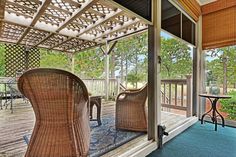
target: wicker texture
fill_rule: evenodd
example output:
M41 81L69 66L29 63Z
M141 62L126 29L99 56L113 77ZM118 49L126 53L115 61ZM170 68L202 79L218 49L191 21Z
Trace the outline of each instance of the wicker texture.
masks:
M129 130L136 131L147 131L147 116L145 107L147 96L147 85L142 88L138 90L126 90L126 91L119 94L116 101L116 128L119 129Z
M37 69L29 70L20 77L18 83L19 90L28 98L32 105L36 116L36 120L34 128L25 157L72 157L87 156L89 151L90 135L88 104L88 93L85 85L78 77L68 72L62 70L41 68Z

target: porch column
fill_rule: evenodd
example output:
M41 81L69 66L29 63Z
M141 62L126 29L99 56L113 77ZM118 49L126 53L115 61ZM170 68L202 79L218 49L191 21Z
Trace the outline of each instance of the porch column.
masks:
M161 111L160 92L160 86L161 82L160 73L160 51L161 39L160 35L161 31L161 0L154 0L153 3L153 25L149 25L148 28L148 139L153 139L157 141L157 127L161 122L161 114L160 116Z
M205 109L205 99L201 99L198 95L198 94L203 93L206 91L205 82L205 61L204 54L202 48L202 16L200 16L197 25L197 43L198 65L199 65L198 76L197 75L198 81L197 87L198 86L196 101L197 107L194 107L198 110L196 112L198 117L200 117L204 111L203 109Z
M108 54L109 50L109 44L107 41L106 43L105 58L105 99L108 100L109 98L109 52Z
M201 78L201 72L200 68L202 67L203 62L201 58L202 54L202 18L200 17L198 22L197 25L197 41L196 46L197 47L193 48L193 83L192 108L192 115L195 116L199 116L200 106L200 100L199 96L200 90L201 89L200 86L203 86L204 80L205 79Z

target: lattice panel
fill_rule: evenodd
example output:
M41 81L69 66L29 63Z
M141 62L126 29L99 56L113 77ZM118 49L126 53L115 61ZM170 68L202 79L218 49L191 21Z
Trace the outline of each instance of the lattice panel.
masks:
M16 73L16 71L24 71L26 67L26 58L25 47L20 45L6 44L5 47L5 70L5 76L12 77L14 77ZM29 54L28 67L29 69L34 68L36 68L40 66L40 53L38 48L31 48Z
M84 43L75 48L76 51L81 51L87 48L92 47L98 45L94 42L87 42L85 43Z
M24 38L21 43L21 44L28 45L32 45L30 46L34 45L40 41L48 35L49 35L49 32L36 30L37 29L31 29L29 32Z
M148 26L148 25L141 22L136 22L136 23L129 26L123 29L119 30L107 35L107 39L109 40L122 36L128 34L136 32L134 31L139 31L147 28Z
M112 12L113 11L115 10L112 8L108 8L103 5L99 3L98 3L94 5L93 4L92 9L97 11L103 14L108 14Z
M19 43L24 45L35 46L67 52L73 52L85 49L99 44L103 44L106 40L111 40L143 29L146 26L136 25L140 19L126 12L123 8L119 8L108 1L104 0L49 0L51 1L43 0L6 0L5 13L8 12L4 18L0 23L0 41L3 41L11 43Z
M3 23L1 29L0 33L1 31L0 38L1 38L13 41L17 41L19 38L23 33L25 29L26 28L21 26L8 23Z
M52 0L52 5L53 5L62 9L64 9L70 12L74 12L75 10L81 6L81 4L80 4L76 2L75 2L72 4L62 0Z
M43 45L43 47L48 47L49 48L61 43L62 42L67 39L67 37L62 35L54 34L56 35L54 35L40 45Z
M35 16L34 15L37 11L37 9L41 2L40 1L37 3L29 1L23 0L16 0L12 2L13 1L7 0L6 3L5 9L10 12L17 13L15 14L21 15L26 17L26 18L30 16L31 17Z
M70 40L69 40L66 42L58 46L59 48L63 50L67 50L72 48L83 43L84 41L85 40L76 39L78 38L74 38Z

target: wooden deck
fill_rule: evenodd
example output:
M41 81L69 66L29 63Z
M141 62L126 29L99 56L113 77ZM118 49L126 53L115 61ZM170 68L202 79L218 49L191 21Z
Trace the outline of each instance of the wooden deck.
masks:
M35 119L33 111L30 104L27 104L20 100L16 101L14 107L14 112L12 115L10 110L6 109L0 110L0 157L19 157L24 156L27 146L23 140L22 136L28 134L32 131ZM162 112L162 124L166 126L168 131L179 125L181 123L186 119L185 116L182 116L166 112ZM115 110L115 103L111 101L109 102L103 102L102 107L102 117L107 116L114 114ZM117 153L119 154L122 149L118 150L112 152ZM140 141L144 139L139 137ZM138 143L137 138L135 142L136 143ZM114 153L113 155L109 154L114 157Z

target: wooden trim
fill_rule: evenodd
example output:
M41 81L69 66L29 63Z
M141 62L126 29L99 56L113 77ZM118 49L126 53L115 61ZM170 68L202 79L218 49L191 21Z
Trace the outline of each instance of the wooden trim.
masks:
M220 10L226 9L232 7L236 6L236 1L234 0L217 0L217 1L204 5L201 7L202 13L202 15L204 15L216 12Z
M179 3L190 16L196 21L198 21L198 19L201 14L201 8L199 4L196 0L178 0Z

